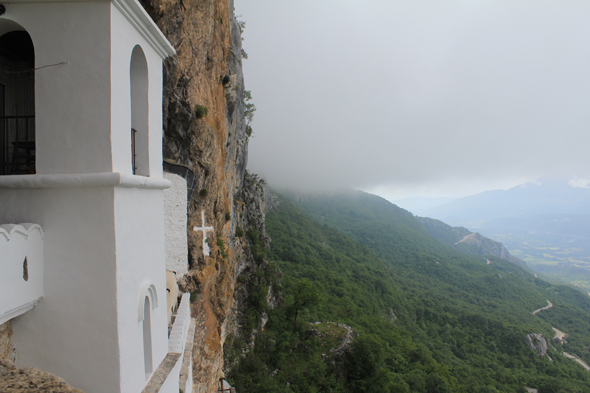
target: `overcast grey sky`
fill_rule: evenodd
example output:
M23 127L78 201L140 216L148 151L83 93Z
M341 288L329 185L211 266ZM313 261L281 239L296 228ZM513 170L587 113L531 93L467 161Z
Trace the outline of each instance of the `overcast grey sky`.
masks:
M245 83L257 108L250 143L249 169L266 177L270 185L315 188L331 185L347 185L373 192L392 200L413 196L463 196L488 189L505 188L546 175L559 175L580 179L590 178L590 1L531 1L318 0L235 0L236 13L246 24L243 47L250 57L244 61Z

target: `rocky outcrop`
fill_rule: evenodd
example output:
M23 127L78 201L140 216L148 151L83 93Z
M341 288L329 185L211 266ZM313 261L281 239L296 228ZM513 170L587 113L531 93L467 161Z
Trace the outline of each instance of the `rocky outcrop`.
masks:
M18 370L14 363L6 358L0 357L0 392L13 393L83 393L81 390L75 389L70 386L63 380L48 372L41 371L35 368L29 367Z
M329 352L330 357L333 359L341 358L346 352L349 349L352 342L358 335L350 326L341 323L327 322L330 323L334 323L338 327L343 328L346 332L340 344L337 348L332 348Z
M547 352L548 348L547 342L543 335L539 333L531 333L524 336L530 349L536 351L539 357L543 356L547 356L547 357L551 362L553 361Z
M233 366L239 361L239 357L252 349L259 331L263 330L268 318L266 311L282 306L282 295L281 290L282 274L273 262L267 260L265 254L270 245L270 240L265 231L265 217L268 212L278 205L278 198L266 186L265 182L257 176L246 172L244 179L243 186L237 199L239 214L237 215L238 225L236 232L236 243L240 249L240 258L235 267L236 284L235 289L235 300L229 320L227 334L230 339L226 344L226 361L224 367L225 374L229 375ZM236 348L234 341L239 338L236 343L243 342L242 347ZM253 326L252 319L257 321Z
M11 320L0 325L0 358L4 358L11 361L15 361L15 351L14 347L12 343L12 333L13 335L12 326L12 322Z
M530 270L524 261L511 255L503 244L483 236L478 233L474 233L463 227L452 227L439 220L426 217L414 217L425 229L431 236L450 247L455 248L462 252L468 254L484 256L492 255L506 260L519 266L526 270Z
M492 255L515 263L516 260L501 243L497 242L485 237L478 233L471 233L455 243L458 248L467 247L471 253L482 255Z
M184 167L187 171L175 171L190 174L190 193L187 224L189 271L180 281L182 289L192 293L191 313L197 322L193 355L195 389L200 392L215 392L223 366L223 345L227 335L230 317L235 309L234 298L237 277L251 255L247 238L235 236L238 224L245 225L243 215L248 207L236 198L241 192L247 160L248 137L244 115L244 85L242 69L241 27L234 17L233 0L139 0L177 51L177 55L166 60L164 66L164 97L163 101L164 129L163 153L165 163L178 169ZM203 246L203 232L193 231L192 227L213 227L213 231L207 233L209 254ZM202 221L202 211L206 222Z

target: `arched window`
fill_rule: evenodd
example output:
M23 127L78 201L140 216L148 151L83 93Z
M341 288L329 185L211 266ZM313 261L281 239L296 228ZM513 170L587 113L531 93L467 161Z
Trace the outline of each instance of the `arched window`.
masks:
M21 26L6 21L7 26L0 26L2 31L11 30L0 36L0 175L28 174L35 173L35 75L34 71L35 61L34 47L31 38L25 30L13 30Z
M130 84L131 106L131 152L132 156L131 165L133 174L145 176L149 176L149 148L148 139L149 131L148 76L148 70L146 58L144 53L140 46L136 45L133 50L130 65Z
M153 371L152 345L151 322L151 309L158 307L158 298L155 286L153 284L145 283L140 291L139 306L139 321L142 321L143 337L144 360L144 364L146 379L150 376Z
M146 380L150 376L153 371L152 354L152 346L151 323L151 312L150 301L149 296L146 296L144 302L143 337L144 361Z

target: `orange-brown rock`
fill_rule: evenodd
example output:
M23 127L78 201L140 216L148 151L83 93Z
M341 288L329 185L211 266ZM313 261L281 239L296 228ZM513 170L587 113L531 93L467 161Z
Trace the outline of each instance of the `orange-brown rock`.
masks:
M71 387L63 380L48 372L45 372L32 367L24 368L19 370L12 361L0 356L0 392L7 393L45 393L49 392L54 393L83 393L82 391Z
M215 392L223 364L223 343L226 337L228 316L234 305L235 267L244 254L241 239L233 239L239 219L234 198L240 190L247 160L247 138L243 101L244 86L241 65L241 39L240 28L234 17L233 0L141 0L142 4L175 48L178 54L166 60L164 67L164 161L189 168L194 174L196 183L188 208L188 238L190 271L180 282L182 289L193 292L192 313L197 322L193 351L194 380L199 392ZM207 234L211 255L203 255L202 233L190 229L201 226L201 211L205 212L206 226L214 226L214 231Z
M12 321L10 320L0 325L0 358L5 358L14 362L15 358L15 351L12 342L12 333L13 335L12 326Z

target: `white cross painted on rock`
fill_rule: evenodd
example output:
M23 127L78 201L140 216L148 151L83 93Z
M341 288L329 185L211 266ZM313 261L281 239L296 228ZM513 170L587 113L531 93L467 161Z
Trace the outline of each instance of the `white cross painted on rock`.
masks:
M209 256L210 254L210 250L208 245L206 231L211 231L215 228L205 226L206 224L205 215L204 211L201 211L202 221L202 227L195 227L192 229L196 232L202 231L203 235L203 251L204 255Z

